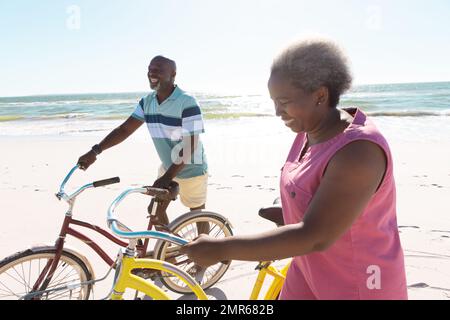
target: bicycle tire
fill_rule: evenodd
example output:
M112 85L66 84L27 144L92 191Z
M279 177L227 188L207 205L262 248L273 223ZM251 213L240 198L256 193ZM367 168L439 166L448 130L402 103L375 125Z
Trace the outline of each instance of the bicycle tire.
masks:
M188 226L200 222L208 222L210 226L209 230L209 234L215 237L221 236L226 237L233 235L232 227L227 219L218 213L207 211L200 211L196 212L189 212L180 216L172 222L168 226L172 233L173 233L188 240L193 240L199 235L194 231L188 236L185 234L180 234L183 229ZM210 277L203 281L206 278L196 279L204 290L208 289L219 281L228 269L232 261L224 262L220 262L205 269L203 275L209 275ZM177 293L184 294L193 293L182 283L175 278L169 277L162 272L160 281L170 290ZM166 254L169 247L177 247L165 241L160 240L155 244L154 254L154 258L160 260L167 260ZM183 267L179 267L186 271L195 267L191 263ZM171 258L176 259L183 256L181 255ZM219 229L215 231L217 227ZM191 273L195 277L195 275Z
M41 272L40 267L45 265L49 259L55 256L56 252L55 248L42 247L24 250L7 257L0 261L0 291L13 293L10 297L0 293L0 299L13 298L17 299L29 293L28 289L31 289ZM92 280L92 276L84 262L75 255L63 249L58 266L51 281L46 289L56 288L65 284L58 278L64 274L66 267L64 264L73 268L78 274L80 282L79 283ZM7 272L10 271L16 273L20 279L26 281L27 275L29 283L23 283L25 290L24 292L18 292L14 291L6 284L4 279L10 279L13 277ZM54 299L69 300L64 293L70 292L69 298L72 298L72 293L69 289L65 291L55 291L53 297L49 294L41 296L41 300L50 300ZM76 300L88 300L92 289L92 283L79 288L80 294ZM38 273L33 273L31 269L33 264L35 265L37 260L39 267ZM28 263L30 269L26 275L23 263ZM14 267L22 265L18 272ZM11 283L20 282L17 278ZM22 271L23 278L22 278L19 271ZM64 275L68 277L71 272ZM42 264L40 260L45 260ZM58 269L62 266L62 270ZM33 279L31 275L35 276Z

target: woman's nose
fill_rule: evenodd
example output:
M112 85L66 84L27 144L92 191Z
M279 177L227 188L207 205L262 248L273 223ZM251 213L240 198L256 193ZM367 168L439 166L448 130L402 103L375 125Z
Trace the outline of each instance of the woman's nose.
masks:
M275 112L276 116L279 116L277 117L281 116L282 110L280 104L276 103L274 104L275 106Z

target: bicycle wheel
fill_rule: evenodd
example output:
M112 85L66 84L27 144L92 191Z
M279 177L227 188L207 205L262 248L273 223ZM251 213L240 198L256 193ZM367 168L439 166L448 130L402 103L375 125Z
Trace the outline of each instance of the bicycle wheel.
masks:
M198 230L200 226L203 226L204 233L208 233L211 237L220 238L227 237L233 235L231 226L227 219L221 215L217 213L206 211L200 211L198 212L189 212L179 217L169 224L169 229L176 235L190 241L194 240L199 234ZM185 255L181 255L176 251L179 247L171 243L160 240L155 244L154 257L155 259L168 261L190 274L194 277L204 290L212 286L219 281L228 269L231 261L218 263L207 268L203 269L196 265ZM182 281L163 272L160 275L161 281L168 289L177 293L187 294L192 292ZM204 225L208 226L205 231Z
M33 287L40 275L47 262L55 257L56 249L46 247L42 248L30 249L16 253L0 261L0 299L13 300L18 299L31 292ZM74 285L91 280L92 276L83 261L71 253L63 250L60 260L51 281L46 288L46 290L61 288L68 285ZM92 288L92 284L88 285L76 286L61 290L57 290L42 294L39 299L43 300L88 300Z

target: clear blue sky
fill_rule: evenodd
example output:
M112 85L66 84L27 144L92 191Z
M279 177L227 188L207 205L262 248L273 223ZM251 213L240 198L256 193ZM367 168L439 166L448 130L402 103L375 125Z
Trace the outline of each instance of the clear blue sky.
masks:
M352 62L356 84L373 83L450 81L450 0L400 0L374 1L348 0L343 1L263 0L70 0L18 0L12 1L0 0L0 96L86 92L119 92L147 90L146 68L151 57L161 53L176 60L179 67L177 81L182 88L193 91L264 93L270 64L275 53L289 41L310 33L319 34L335 39L345 48Z

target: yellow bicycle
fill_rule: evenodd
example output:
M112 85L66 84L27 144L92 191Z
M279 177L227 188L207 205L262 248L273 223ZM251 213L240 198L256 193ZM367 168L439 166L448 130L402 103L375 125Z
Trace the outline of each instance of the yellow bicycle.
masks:
M167 300L171 298L160 288L151 282L143 279L135 274L134 270L153 269L169 276L175 277L182 282L201 300L206 300L207 296L197 281L188 273L171 263L165 261L153 259L137 258L137 247L139 239L155 239L174 244L179 247L188 243L188 241L174 235L157 231L148 231L134 232L127 227L116 218L114 211L119 204L124 198L132 193L141 193L157 197L162 199L171 197L168 190L149 187L130 189L124 192L113 202L108 210L108 226L116 236L129 240L128 247L120 252L116 261L116 272L113 287L110 295L110 299L115 300L122 300L127 289L135 290L138 293L142 293L147 297L158 300Z
M286 277L287 272L291 263L291 260L280 270L273 266L273 261L265 261L258 264L255 270L259 271L249 300L258 300L265 280L268 274L273 277L273 279L264 297L264 300L274 300L278 299L280 293ZM259 215L263 218L275 223L279 227L284 225L282 210L280 203L280 199L278 197L274 202L272 207L263 208L259 210Z

